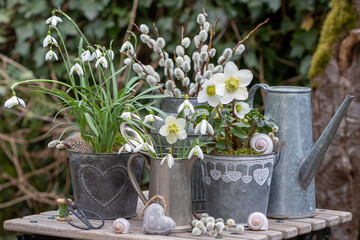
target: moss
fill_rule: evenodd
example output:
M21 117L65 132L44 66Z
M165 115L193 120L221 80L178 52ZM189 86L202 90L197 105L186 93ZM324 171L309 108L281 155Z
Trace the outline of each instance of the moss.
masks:
M348 0L332 0L330 4L331 9L326 17L321 31L320 38L317 48L314 54L312 59L311 66L308 73L309 78L312 80L316 75L324 73L325 68L328 62L333 54L335 45L337 41L341 38L345 31L355 27L356 25L356 20L358 19L358 15L354 8L353 9L352 1Z
M230 152L226 150L218 150L215 152L214 153L220 154L233 155L247 155L262 154L258 152L253 149L248 148L244 148L245 147L235 150L232 149Z

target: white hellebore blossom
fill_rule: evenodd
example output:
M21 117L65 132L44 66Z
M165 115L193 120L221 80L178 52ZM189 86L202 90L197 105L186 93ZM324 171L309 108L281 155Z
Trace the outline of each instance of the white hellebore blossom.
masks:
M174 159L173 157L169 152L162 160L160 164L161 166L165 161L166 160L167 162L170 169L174 164Z
M134 48L132 44L128 41L126 41L122 46L120 50L121 53L127 51L125 52L130 51L131 54L134 54Z
M100 63L101 64L103 68L107 68L108 64L106 58L103 56L101 56L97 61L95 65L96 69Z
M43 47L47 47L48 45L52 43L53 44L57 45L57 42L55 38L54 38L49 34L48 34L43 41Z
M72 75L74 71L79 75L84 75L82 67L77 63L70 69L70 75Z
M165 120L165 125L162 126L159 131L160 135L164 136L169 144L174 144L178 139L181 140L185 139L187 136L187 134L184 128L185 128L186 120L182 118L178 119L177 119L173 116L169 115Z
M196 146L192 148L189 154L188 159L191 159L192 156L195 155L199 157L201 159L205 158L204 157L203 153L200 147L198 146L200 145L196 145Z
M230 103L233 99L240 100L244 100L248 98L248 92L246 86L248 86L253 78L253 73L249 70L238 70L238 69L234 62L231 61L226 64L224 69L224 73L217 73L213 75L210 79L214 81L216 89L216 93L219 97L221 103L226 104Z
M200 131L201 134L204 135L205 135L207 130L210 132L208 133L214 134L214 131L212 127L209 122L205 119L203 119L196 127L194 132L197 133Z
M131 151L135 149L130 145L126 143L127 144L125 144L119 149L118 154L121 154L125 149L125 152L133 152Z
M218 106L220 99L219 101L219 97L216 93L216 88L215 84L213 80L210 79L206 81L205 82L202 86L202 90L199 93L197 99L198 102L201 103L208 102L210 106L214 107Z
M165 121L160 117L156 116L153 114L149 114L145 116L144 120L145 124L146 122L150 122L150 123L155 121L156 120L161 121Z
M47 21L44 23L48 24L52 24L50 25L56 26L58 22L62 22L62 19L61 18L54 15L50 17L46 20Z
M45 60L47 61L52 59L54 57L57 61L58 59L58 58L55 52L50 49L46 54L45 56Z
M26 107L25 102L21 99L16 96L13 96L5 102L4 106L8 108L11 108L15 105L16 106L20 104L21 106Z
M241 119L242 119L246 116L244 115L250 112L250 108L248 104L243 102L240 102L235 105L235 114Z
M121 118L125 120L129 119L128 120L136 118L135 119L141 120L141 118L139 116L128 111L126 111L122 113L120 117Z
M184 110L184 114L185 116L189 116L191 114L195 112L194 109L193 105L190 102L187 97L186 95L185 100L181 105L180 105L178 109L178 113L179 113Z

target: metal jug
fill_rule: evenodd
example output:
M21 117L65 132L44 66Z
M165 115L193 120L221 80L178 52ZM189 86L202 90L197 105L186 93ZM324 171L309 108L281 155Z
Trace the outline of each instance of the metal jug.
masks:
M347 96L315 144L313 144L312 127L311 96L311 89L306 87L286 86L275 86L271 87L265 84L255 84L249 91L250 106L252 109L254 95L258 88L263 88L266 94L265 114L269 114L275 121L279 128L277 135L279 139L286 142L286 147L282 150L279 162L277 167L274 171L271 185L269 202L267 216L273 218L281 218L279 219L310 217L316 215L315 188L314 177L319 166L354 96Z
M159 165L162 159L148 156L148 155L138 153L129 158L128 165L128 171L129 179L143 203L146 204L148 200L141 190L134 173L134 164L139 157L145 158L145 167L150 170L149 195L149 199L156 195L160 195L165 198L167 209L165 214L173 219L176 224L174 232L191 231L192 211L191 191L190 182L190 177L193 164L197 158L196 156L190 159L184 158L175 158L173 168L169 168L167 164Z

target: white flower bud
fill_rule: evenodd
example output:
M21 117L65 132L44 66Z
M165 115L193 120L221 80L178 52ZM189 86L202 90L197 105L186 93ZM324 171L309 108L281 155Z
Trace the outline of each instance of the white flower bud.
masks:
M175 89L176 86L175 85L172 80L167 80L167 81L165 85L167 89L171 91Z
M181 41L181 45L186 48L188 48L190 44L191 41L190 40L188 37L187 37L183 38L183 40Z
M202 66L204 61L201 59L199 59L197 63L198 67L201 68Z
M274 133L278 132L279 128L278 126L274 126L272 129L272 130Z
M176 60L176 64L178 67L182 67L183 63L184 63L184 59L181 57L177 57Z
M200 57L201 60L206 61L208 57L208 53L206 52L201 52Z
M182 87L185 88L189 86L190 80L188 77L185 77L182 82Z
M200 25L204 24L206 20L205 16L203 15L205 14L199 14L197 18L197 23Z
M223 66L221 65L219 65L215 67L213 71L213 74L218 73L222 73L223 71Z
M209 52L210 57L213 58L216 54L216 49L214 48L212 48Z
M242 44L240 44L237 49L236 49L234 53L237 55L239 55L243 53L245 49L245 46Z
M54 141L50 141L48 144L48 148L53 148L57 146L59 143L60 145L60 141L58 140L52 140Z
M275 138L275 134L272 132L270 132L269 134L268 132L268 136L273 140Z
M174 92L174 96L178 98L181 98L181 90L177 88L176 88L172 91Z
M223 55L219 57L218 60L218 64L222 64L220 63L224 64L224 62L226 59Z
M207 72L206 70L203 76L205 79L210 79L212 76L212 71L211 70L207 70Z
M195 227L195 228L192 229L192 235L196 236L200 236L202 232L200 228Z
M235 225L235 221L232 219L228 219L226 222L227 225L230 226L230 227Z
M199 53L198 52L194 52L192 56L192 60L195 62L197 62L199 59Z
M181 79L179 78L183 79L184 77L184 73L179 67L174 70L174 74L177 79Z
M165 68L170 69L172 69L174 65L172 59L169 58L165 60Z
M195 219L193 220L192 221L192 226L195 227L197 226L195 224L200 220Z
M180 45L179 44L176 48L176 55L179 56L183 56L184 54L184 47Z
M190 87L189 94L192 95L197 92L198 84L197 82L196 85L195 83L191 89ZM206 219L205 220L206 222Z
M146 77L146 79L147 83L151 86L149 87L152 87L156 85L158 81L153 76L149 75Z
M145 34L148 34L149 33L149 29L147 25L143 24L141 24L140 27L140 31Z
M165 56L163 56L166 60L169 56L169 54L168 53L164 51L163 54Z
M224 225L223 231L229 231L229 227L226 225Z
M62 150L62 149L66 149L66 145L62 143L60 143L56 145L56 148Z
M196 35L194 38L194 43L197 49L199 47L200 43L200 39L199 35Z
M145 72L140 73L138 74L139 78L144 79L146 79L147 75Z
M155 45L156 47L156 41L154 39L150 39L147 43L147 45L150 49L154 48Z
M147 44L149 42L150 38L151 37L146 34L142 34L140 35L140 39L143 43Z
M189 72L191 69L190 63L187 61L186 60L183 64L183 68L184 72Z
M210 216L206 219L206 223L212 222L215 223L215 218Z
M128 66L130 66L130 65L132 62L133 61L129 58L125 58L124 60L124 64Z
M154 53L155 52L159 54L161 54L162 50L160 47L158 47L157 43L154 47L153 51L154 49Z
M218 232L222 232L224 228L224 223L222 222L217 222L215 225L215 226L218 231Z
M214 64L210 63L209 65L208 63L208 70L209 70L213 71L214 69Z
M156 42L159 48L164 48L165 44L165 40L161 37L159 37Z
M244 231L244 226L243 225L240 225L236 226L236 232L241 233L245 232Z
M218 235L218 231L216 230L211 230L209 233L210 236L212 237L216 237Z
M206 224L207 231L210 231L214 229L215 225L215 224L216 223L210 222Z
M195 225L195 227L201 228L205 226L203 221L197 221Z
M136 63L134 64L133 65L133 70L137 73L139 74L143 72L143 69L140 64Z
M217 218L216 220L215 218L215 223L221 222L224 223L224 222L223 218Z
M159 65L160 67L164 67L165 65L165 61L162 57L159 61Z
M276 137L275 136L273 140L272 138L274 144L278 144L279 140L280 139Z
M161 78L160 80L160 75L156 72L155 72L151 75L158 81L156 82L160 82Z
M207 230L205 226L201 228L202 235L203 233L204 235L207 231Z
M171 75L172 77L173 73L173 69L170 69L164 68L164 75L166 76Z
M191 63L191 60L189 56L188 55L184 55L183 59L184 57L184 61L186 61L190 63Z
M230 59L232 56L232 52L231 48L226 48L223 53L223 55L226 59Z
M194 87L195 85L195 84L191 82L189 87L190 89ZM206 223L206 218L205 221Z
M164 94L169 96L170 97L174 97L174 95L172 91L167 89L165 89L164 92Z
M204 45L201 47L201 51L199 52L207 52L208 48L208 45L204 44L206 45Z
M207 39L208 35L207 31L203 30L201 30L199 34L199 37L200 41L205 42Z
M204 22L202 29L203 30L207 31L208 32L210 28L210 23L208 22Z
M147 74L152 75L153 75L155 71L154 70L152 66L151 65L147 65L144 67L147 73Z

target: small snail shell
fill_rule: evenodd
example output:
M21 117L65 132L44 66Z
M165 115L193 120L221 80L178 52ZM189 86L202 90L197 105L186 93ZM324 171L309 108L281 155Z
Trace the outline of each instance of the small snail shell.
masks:
M123 234L130 233L130 224L127 219L121 218L117 218L119 219L114 220L112 227L113 227L113 231L120 234L122 233Z
M256 230L254 231L261 230L267 230L268 228L268 220L266 216L262 213L258 212L254 212L249 215L247 221L248 227L252 230Z
M272 152L273 148L273 142L271 138L266 134L260 133L256 133L258 134L254 134L250 141L250 147L254 149L255 151L260 152L264 154L268 154Z

